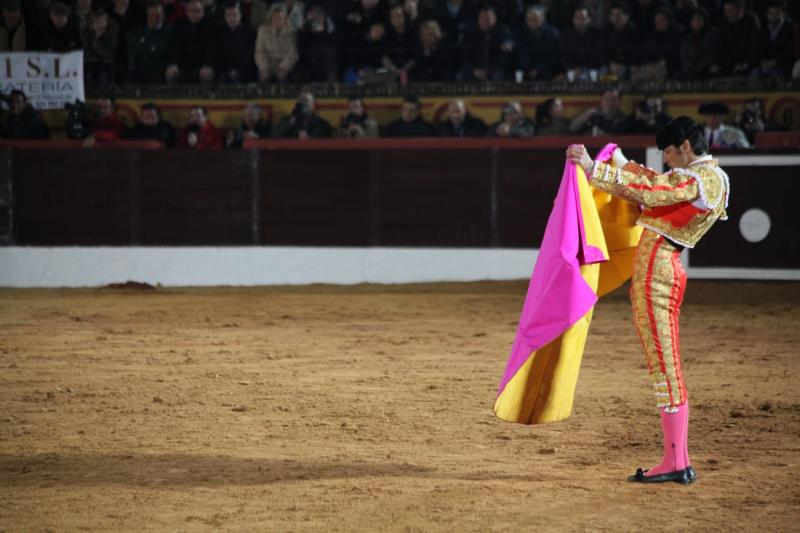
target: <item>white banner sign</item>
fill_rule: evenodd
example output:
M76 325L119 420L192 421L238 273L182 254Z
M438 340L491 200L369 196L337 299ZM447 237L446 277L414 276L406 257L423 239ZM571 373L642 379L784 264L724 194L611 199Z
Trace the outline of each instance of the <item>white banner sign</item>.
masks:
M62 109L68 103L74 103L76 99L85 101L83 77L83 51L75 51L67 53L32 52L0 53L0 89L6 97L14 89L23 91L32 105L38 109Z

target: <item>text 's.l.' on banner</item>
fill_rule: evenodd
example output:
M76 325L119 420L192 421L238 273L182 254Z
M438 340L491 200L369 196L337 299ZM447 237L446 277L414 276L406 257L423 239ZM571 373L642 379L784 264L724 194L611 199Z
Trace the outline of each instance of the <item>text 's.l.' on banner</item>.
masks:
M0 53L0 89L6 98L12 90L22 90L34 108L41 110L54 109L63 109L67 103L73 103L77 100L85 101L83 74L83 50L64 53L30 52Z

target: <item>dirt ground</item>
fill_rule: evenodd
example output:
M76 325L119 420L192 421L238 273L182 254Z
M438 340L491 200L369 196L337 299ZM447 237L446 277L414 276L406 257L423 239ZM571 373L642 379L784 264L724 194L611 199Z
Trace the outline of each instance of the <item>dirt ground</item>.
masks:
M526 281L392 286L122 290L0 290L0 531L453 531L800 530L800 386L800 283L690 282L682 316L683 360L691 402L690 453L700 478L693 486L628 484L625 476L660 460L660 426L624 290L598 304L586 349L571 419L542 426L515 425L495 419L491 409L525 295Z

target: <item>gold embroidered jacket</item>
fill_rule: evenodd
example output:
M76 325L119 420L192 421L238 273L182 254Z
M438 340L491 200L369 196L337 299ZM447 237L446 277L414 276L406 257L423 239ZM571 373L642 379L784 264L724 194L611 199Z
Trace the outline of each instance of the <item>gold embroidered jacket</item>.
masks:
M729 180L727 175L709 154L696 160L687 168L676 168L662 175L630 160L621 170L608 163L595 162L591 175L591 186L640 205L643 211L636 224L651 230L682 246L692 248L718 219L727 220L726 208L728 204Z

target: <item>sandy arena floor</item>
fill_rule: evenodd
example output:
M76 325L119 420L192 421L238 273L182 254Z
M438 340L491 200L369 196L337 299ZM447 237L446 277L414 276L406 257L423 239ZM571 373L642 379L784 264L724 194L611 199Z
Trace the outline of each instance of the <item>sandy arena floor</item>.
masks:
M526 289L525 282L396 286L118 290L0 290L0 531L365 531L706 530L779 531L800 530L800 386L800 284L689 282L682 320L684 363L692 406L690 450L700 478L695 485L637 486L624 480L638 466L650 466L660 458L660 428L625 293L619 290L598 305L585 354L572 417L566 422L542 426L513 425L496 419L490 411Z

